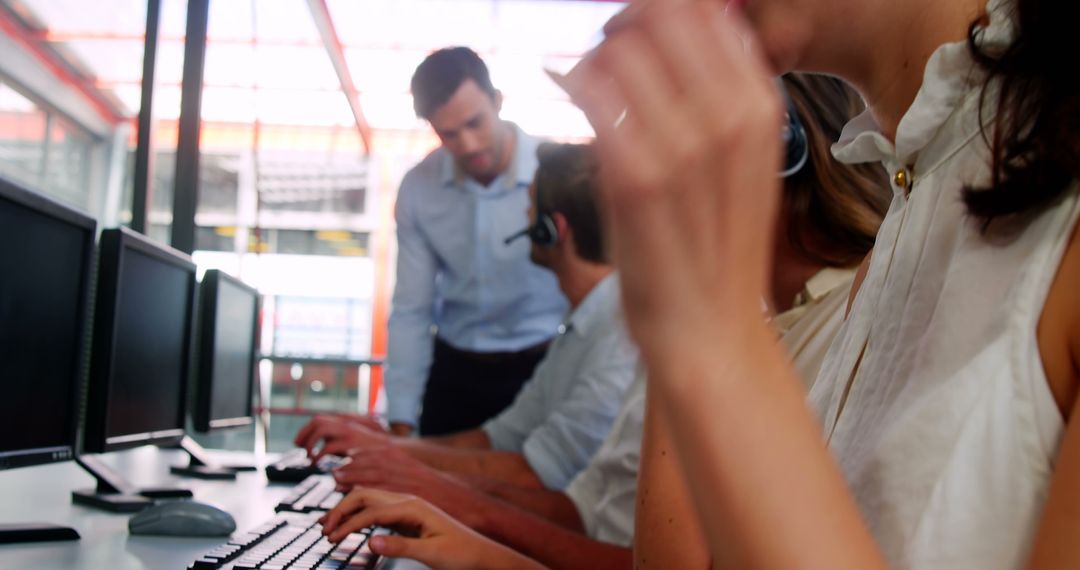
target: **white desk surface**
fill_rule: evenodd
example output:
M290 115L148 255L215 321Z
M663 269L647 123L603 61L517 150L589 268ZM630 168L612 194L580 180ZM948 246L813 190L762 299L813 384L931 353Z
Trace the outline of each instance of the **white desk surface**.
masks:
M72 461L0 471L0 523L42 522L73 527L81 536L81 540L73 541L0 545L0 568L45 570L76 569L99 570L184 569L204 553L225 542L225 538L190 538L129 535L127 528L128 514L113 513L72 504L71 491L95 486L95 480ZM137 486L177 485L191 489L195 500L212 504L232 514L240 532L250 529L274 517L274 507L292 488L292 484L268 484L262 470L270 458L245 453L213 451L212 455L223 463L255 464L259 471L239 473L236 481L213 481L172 476L168 466L188 463L183 451L143 447L137 449L101 455L102 460ZM397 563L394 568L415 567L412 563Z

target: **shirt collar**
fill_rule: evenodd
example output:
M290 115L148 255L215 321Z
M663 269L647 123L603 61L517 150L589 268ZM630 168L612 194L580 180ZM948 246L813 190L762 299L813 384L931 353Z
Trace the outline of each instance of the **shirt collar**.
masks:
M616 312L620 301L619 292L619 283L616 271L604 278L589 292L578 306L568 315L563 324L566 333L572 332L583 337L588 335L591 328L595 323Z
M514 140L514 153L507 167L495 180L500 183L501 191L509 191L521 186L527 187L531 182L534 174L534 169L529 169L528 165L535 162L535 156L528 156L535 151L535 145L527 144L525 133L514 123L510 121L502 121L510 126ZM445 151L441 167L440 181L443 186L450 187L464 188L468 176L456 163L450 153Z
M845 268L825 268L820 270L805 283L804 289L797 294L794 301L793 308L801 306L818 301L838 286L851 279L854 270Z
M792 307L772 318L771 322L777 332L781 336L785 335L795 327L803 317L809 314L813 307L826 296L839 288L850 289L855 271L855 269L844 269L824 268L818 272L806 282L803 291L798 294Z

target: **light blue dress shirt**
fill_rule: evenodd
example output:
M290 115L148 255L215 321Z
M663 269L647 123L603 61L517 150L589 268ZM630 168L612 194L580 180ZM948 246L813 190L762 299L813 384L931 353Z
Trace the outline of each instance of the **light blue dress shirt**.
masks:
M510 166L486 187L462 173L446 150L439 147L405 175L397 197L396 212L398 250L397 276L389 325L388 349L385 373L389 421L416 424L432 358L434 329L442 340L459 349L478 352L518 351L553 338L568 306L552 273L531 263L527 238L505 245L505 238L528 225L529 189L537 164L536 150L541 140L526 134L514 124L515 150Z
M611 274L595 286L569 317L563 333L552 344L548 352L511 406L483 426L494 449L522 453L532 469L548 488L561 490L585 467L608 435L626 393L634 378L638 355L621 318L619 287L616 275Z

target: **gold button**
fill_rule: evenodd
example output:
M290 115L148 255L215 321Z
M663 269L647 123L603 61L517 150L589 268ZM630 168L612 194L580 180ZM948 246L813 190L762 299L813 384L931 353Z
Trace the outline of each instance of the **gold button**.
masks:
M895 174L893 180L894 184L898 187L907 189L909 184L909 175L906 169L899 169Z

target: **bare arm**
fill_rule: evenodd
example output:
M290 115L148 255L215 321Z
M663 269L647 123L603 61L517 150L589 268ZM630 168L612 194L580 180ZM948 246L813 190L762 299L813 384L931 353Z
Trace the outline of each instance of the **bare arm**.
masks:
M371 496L377 489L419 496L435 505L468 527L497 540L554 568L580 568L584 560L588 562L590 568L629 568L631 554L629 549L592 541L582 533L561 526L503 500L480 492L474 488L466 486L457 478L435 471L412 458L387 465L385 458L391 453L372 453L370 457L354 458L354 464L334 474L339 482L347 486L358 485L351 496L362 497ZM557 505L550 510L543 510L544 516L557 516L562 520L574 522L579 530L582 525L575 507L564 494L548 491L521 490L519 494L505 494L537 509ZM352 511L344 505L356 503L354 499L348 503L344 500L335 511Z
M472 475L459 477L466 483L478 490L512 505L579 533L585 532L581 517L572 501L562 492L545 489L524 488L486 477Z
M480 429L473 429L452 434L440 436L427 436L417 441L426 442L446 447L470 449L491 449L491 443L487 433Z
M882 568L886 567L806 406L802 390L759 311L760 300L766 293L779 194L780 146L780 102L765 62L746 51L742 32L717 3L680 0L635 2L637 21L626 20L561 82L595 127L605 203L628 323L647 364L652 401L666 410L677 454L715 566L738 568Z
M1080 384L1080 301L1075 292L1080 289L1080 227L1074 233L1044 306L1038 329L1040 355L1051 391L1068 424L1058 455L1046 505L1035 542L1029 567L1034 569L1080 567L1080 551L1076 539L1080 526L1080 424L1080 400L1076 397Z
M632 565L631 549L590 539L583 534L545 520L534 514L493 499L482 508L481 523L477 529L482 533L551 568L572 570L586 566L592 569L628 570ZM545 491L554 495L561 495L566 504L573 510L573 504L561 493Z
M411 456L438 470L462 476L479 476L519 486L537 489L545 487L522 454L488 449L456 447L449 447L424 440L403 440L398 443ZM484 440L487 441L487 436L483 435Z
M650 369L650 378L656 378L659 405L667 407L678 456L681 460L700 519L707 531L713 561L718 568L766 567L803 568L826 566L837 568L884 568L884 564L847 491L840 473L825 448L793 374L785 367L783 354L760 318L746 318L740 335L716 344L711 352L698 355L696 361L664 362Z
M334 542L339 542L352 533L373 525L383 526L403 530L403 535L373 536L369 544L373 552L390 557L414 559L436 570L508 570L541 569L542 565L479 535L434 506L416 497L372 489L357 489L344 498L336 507L321 518L324 533Z
M670 419L665 416L666 409L651 401L647 394L635 521L634 544L634 565L636 569L661 568L704 569L709 567L708 546L701 528L674 449L669 425Z

